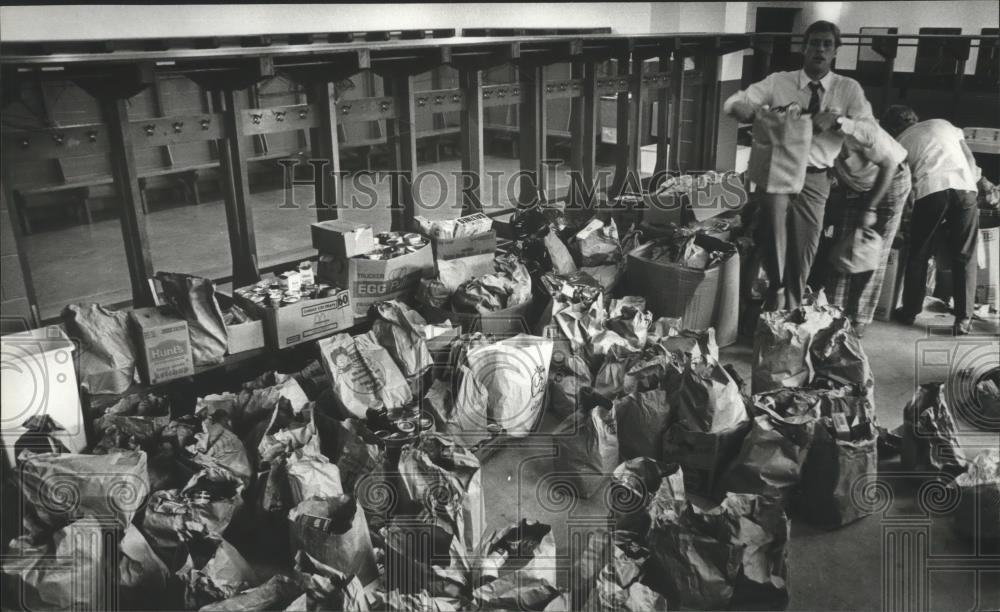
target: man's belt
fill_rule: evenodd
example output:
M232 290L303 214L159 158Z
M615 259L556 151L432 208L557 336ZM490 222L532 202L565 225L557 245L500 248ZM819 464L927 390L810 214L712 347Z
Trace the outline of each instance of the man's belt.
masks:
M807 166L806 171L807 174L825 173L830 169L826 168L822 168Z

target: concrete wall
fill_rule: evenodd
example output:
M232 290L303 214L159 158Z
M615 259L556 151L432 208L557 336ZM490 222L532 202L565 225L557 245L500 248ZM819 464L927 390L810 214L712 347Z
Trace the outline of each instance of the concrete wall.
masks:
M746 26L748 31L756 30L756 8L767 7L796 8L800 10L795 21L795 32L801 32L813 21L824 19L838 24L843 33L859 33L861 27L896 27L901 34L918 34L921 27L962 27L962 34L979 34L983 28L997 27L1000 22L1000 13L996 0L965 0L949 2L924 1L900 2L786 2L772 1L748 2ZM913 72L917 47L900 47L895 66L896 72ZM837 67L846 70L852 70L856 67L858 47L843 47L838 54ZM974 74L977 50L973 48L966 66L966 74Z
M843 32L857 33L861 27L897 27L899 33L916 34L921 27L962 27L962 34L979 34L983 28L997 27L1000 22L1000 11L996 0L950 2L916 1L901 4L890 2L844 2L840 12L839 24ZM917 47L900 47L894 70L900 72L913 72ZM853 69L856 65L857 47L843 49L838 55L837 65L844 69ZM974 74L977 51L974 45L966 65L966 74Z
M617 33L649 32L651 3L609 2L588 3L535 3L513 4L489 3L384 4L236 5L137 6L14 6L0 8L0 39L8 41L137 38L308 32L436 28L495 27L610 27Z

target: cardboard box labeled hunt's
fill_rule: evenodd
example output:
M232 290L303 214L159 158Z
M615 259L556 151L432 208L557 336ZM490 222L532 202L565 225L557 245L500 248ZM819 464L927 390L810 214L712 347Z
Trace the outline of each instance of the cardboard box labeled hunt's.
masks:
M323 253L346 258L370 252L375 249L375 240L373 227L369 224L337 219L313 223L311 227L312 243L314 248Z
M265 336L267 345L275 349L282 349L337 333L354 325L354 318L352 313L350 293L346 290L341 290L327 297L312 299L303 299L292 304L275 308L258 305L236 294L233 299L250 314L263 319Z
M185 320L163 309L152 307L133 310L129 315L136 332L136 340L139 347L140 369L146 384L154 384L192 375L194 370L188 326Z
M365 318L371 305L378 302L394 299L405 300L410 297L418 285L421 278L434 276L434 262L431 245L429 243L414 252L388 259L351 258L347 259L324 255L320 256L317 272L320 279L340 287L348 288L355 318Z

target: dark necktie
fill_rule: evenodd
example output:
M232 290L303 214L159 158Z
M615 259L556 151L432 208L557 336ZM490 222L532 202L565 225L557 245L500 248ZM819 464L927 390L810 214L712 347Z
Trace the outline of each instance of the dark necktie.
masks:
M807 84L811 90L811 96L806 113L812 115L819 113L820 109L820 92L822 89L822 84L817 82L811 82Z

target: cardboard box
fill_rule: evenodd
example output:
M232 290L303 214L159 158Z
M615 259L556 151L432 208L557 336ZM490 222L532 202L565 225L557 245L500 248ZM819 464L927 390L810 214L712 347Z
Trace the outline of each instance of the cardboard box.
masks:
M0 352L4 366L0 370L0 436L10 467L15 465L15 444L28 430L22 425L33 417L47 415L63 429L50 434L72 452L79 453L86 449L87 443L73 354L75 346L60 326L49 326L0 337Z
M897 306L901 295L903 267L902 252L901 248L892 248L888 257L880 294L873 316L874 320L890 321L892 312Z
M232 355L262 348L266 345L263 317L244 308L247 315L254 318L244 323L226 326L228 342L227 354ZM216 296L221 308L225 311L234 304L233 297L216 292Z
M139 356L138 362L143 379L147 384L155 384L195 374L194 370L188 326L186 321L164 308L150 307L132 310L129 315L131 323L134 327Z
M684 328L701 329L716 325L719 317L718 299L722 282L722 265L705 270L693 269L669 262L652 260L647 257L655 243L648 243L629 252L626 270L626 285L629 295L638 295L646 298L647 308L656 316L681 317ZM709 248L733 248L730 244L708 236L701 235L696 238L699 245ZM738 274L728 276L738 282Z
M497 235L495 231L491 230L482 234L448 239L444 238L432 238L433 251L436 260L449 260L485 254L492 254L496 250L497 242Z
M975 296L975 304L988 304L992 312L1000 311L1000 262L1000 227L979 230L979 237L977 251L978 269Z
M513 239L512 221L513 221L513 213L507 213L493 218L493 231L496 232L497 236L504 239L511 240Z
M278 350L341 332L354 325L350 293L346 290L341 290L327 297L314 299L303 299L291 305L273 308L256 304L238 295L234 295L234 300L250 314L263 320L266 346Z
M684 193L644 194L643 198L645 207L643 215L643 223L654 226L672 223L681 226L694 222L700 222L723 214L742 209L747 201L747 194L742 185L732 184L735 175L726 174L722 182L710 184L703 188Z
M311 224L312 245L320 252L346 258L370 252L375 249L376 245L373 227L369 224L338 219L319 222Z
M720 475L738 455L744 439L752 426L748 421L730 429L716 433L706 433L688 430L678 425L671 426L663 436L663 460L668 463L678 463L683 471L686 491L708 498L715 498L719 496L715 490Z
M421 278L431 278L435 270L432 247L429 243L415 252L386 260L372 260L364 258L343 258L321 255L318 266L317 273L319 279L349 290L355 318L360 319L366 318L371 305L377 302L395 299L405 300L414 292Z

